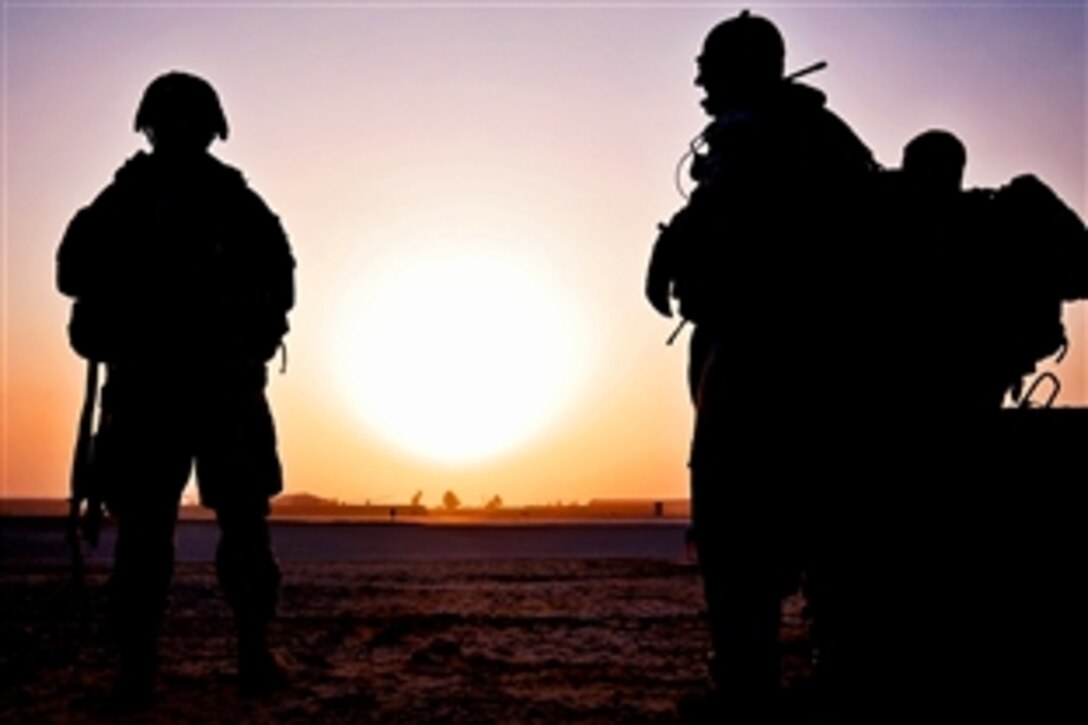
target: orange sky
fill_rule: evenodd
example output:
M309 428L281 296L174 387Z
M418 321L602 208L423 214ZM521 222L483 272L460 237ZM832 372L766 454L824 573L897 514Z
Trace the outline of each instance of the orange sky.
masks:
M405 501L418 489L432 506L449 487L471 504L497 493L511 504L615 496L686 496L686 450L691 418L684 381L685 351L662 343L672 329L641 300L643 270L656 225L680 205L671 174L685 143L705 124L692 83L694 58L706 29L733 10L667 6L535 4L531 7L434 3L386 7L315 3L265 8L75 3L50 7L37 2L3 4L3 385L1 494L64 496L81 392L82 365L65 343L68 302L53 289L53 256L66 222L144 142L130 130L135 104L150 78L169 68L190 69L216 84L231 123L232 137L213 152L241 169L283 220L298 259L298 307L291 317L289 373L270 382L288 488L354 501ZM822 6L766 6L787 36L789 69L826 58L831 68L811 79L888 166L897 163L901 144L923 128L940 125L958 132L969 148L967 184L994 186L1025 170L1038 173L1077 211L1085 213L1085 9L1081 6L842 3ZM1085 402L1088 331L1080 308L1067 320L1074 346L1062 370L1066 402ZM425 274L425 265L465 268L464 295L454 287L412 309L396 292ZM449 402L410 399L400 371L461 394ZM476 459L454 460L432 442L462 435ZM475 360L450 361L453 346L479 352ZM518 319L531 319L535 336L518 337Z

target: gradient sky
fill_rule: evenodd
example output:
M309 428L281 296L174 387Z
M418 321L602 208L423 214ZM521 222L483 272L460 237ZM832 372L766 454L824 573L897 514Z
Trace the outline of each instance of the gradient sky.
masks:
M510 504L620 496L681 497L687 490L685 462L691 415L684 383L685 347L663 345L672 327L642 301L643 273L656 225L680 206L672 171L687 141L704 126L692 62L709 27L746 6L777 21L786 38L789 70L827 59L830 69L810 78L886 165L897 165L900 147L914 134L934 125L956 131L968 146L967 184L994 187L1027 170L1038 174L1083 216L1086 204L1086 10L1079 3L748 3L744 4L536 3L53 3L3 3L3 332L0 494L64 496L82 390L82 363L66 346L68 303L53 287L54 255L67 220L108 182L117 166L145 143L132 130L133 111L147 82L170 68L198 73L216 85L229 118L232 138L212 151L239 168L281 217L298 258L298 307L291 317L289 372L270 383L289 491L307 491L353 501L404 502L418 489L432 506L449 487L471 504L498 493ZM502 429L491 456L424 455L395 437L442 421L414 408L389 377L399 371L443 381L453 345L487 357L462 359L459 407ZM1065 403L1088 403L1088 330L1079 304L1066 317L1074 347L1062 368ZM408 284L463 265L462 286L439 290L432 299L396 297ZM1046 274L1045 263L1026 255L1009 261L1009 276ZM833 382L806 401L833 403ZM406 404L378 415L381 394ZM471 322L451 330L449 313Z

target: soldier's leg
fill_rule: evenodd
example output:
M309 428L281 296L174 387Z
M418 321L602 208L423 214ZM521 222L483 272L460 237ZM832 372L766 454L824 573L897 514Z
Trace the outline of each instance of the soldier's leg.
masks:
M814 667L813 677L815 696L814 709L822 716L834 720L839 711L839 702L842 696L841 681L843 677L841 659L843 628L842 620L846 612L844 599L846 582L841 581L846 568L840 561L828 560L824 551L819 551L812 559L806 571L805 595L808 602L808 612L812 619L811 641L814 654Z
M256 693L275 687L282 676L268 651L268 630L276 610L280 578L280 571L272 549L268 522L269 498L280 490L282 484L272 419L263 391L241 390L218 391L215 420L209 420L198 456L197 471L203 503L215 509L220 529L220 539L216 559L218 579L237 620L239 671L243 689Z
M727 397L728 382L724 364L713 341L692 346L693 364L700 355L704 361L696 395L697 413L691 463L693 525L706 598L714 652L712 674L722 695L722 706L728 710L745 711L756 717L770 709L780 682L779 630L782 598L780 548L774 541L774 522L763 480L751 480L753 465L746 465L743 459L748 452L731 443L727 417L732 415Z
M148 695L153 684L157 663L157 636L166 606L174 559L174 532L177 504L166 500L142 501L139 508L126 506L118 517L118 531L113 575L111 580L112 618L120 649L122 687L137 698L143 690Z
M177 428L166 420L167 412L153 408L151 391L131 391L122 398L108 395L116 390L104 393L104 411L96 455L100 473L109 480L108 505L117 522L117 541L110 585L112 626L117 637L121 659L120 696L135 701L150 699L157 661L157 636L166 605L174 562L174 534L179 499L191 467L189 454Z
M726 486L744 485L735 481L726 483L721 472L709 467L695 466L692 471L693 521L714 652L711 673L723 697L722 705L728 710L747 711L754 715L768 712L773 705L781 678L779 632L781 622L782 574L777 548L769 539L769 533L753 523L766 517L744 503L744 497L730 495Z

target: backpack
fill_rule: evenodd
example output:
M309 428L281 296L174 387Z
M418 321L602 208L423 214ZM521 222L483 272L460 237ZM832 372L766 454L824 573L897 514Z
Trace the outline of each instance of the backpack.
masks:
M1016 275L1008 286L1010 290L1003 321L1007 334L1007 363L1010 373L1019 377L1034 371L1037 362L1063 351L1068 343L1062 317L1063 302L1088 297L1088 234L1078 216L1044 183L1033 175L1021 175L995 191L993 198L999 246L1009 261L1029 256L1028 269L1039 268L1039 272Z

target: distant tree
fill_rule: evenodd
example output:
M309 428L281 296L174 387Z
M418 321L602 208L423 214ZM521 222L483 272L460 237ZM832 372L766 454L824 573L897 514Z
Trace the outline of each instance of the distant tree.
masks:
M462 504L459 498L452 490L448 490L443 496L442 500L444 508L450 511L457 509Z
M502 497L496 494L484 506L485 510L492 511L500 509L503 505Z
M411 504L413 507L417 507L421 505L421 501L423 496L423 491L417 491L411 500Z

